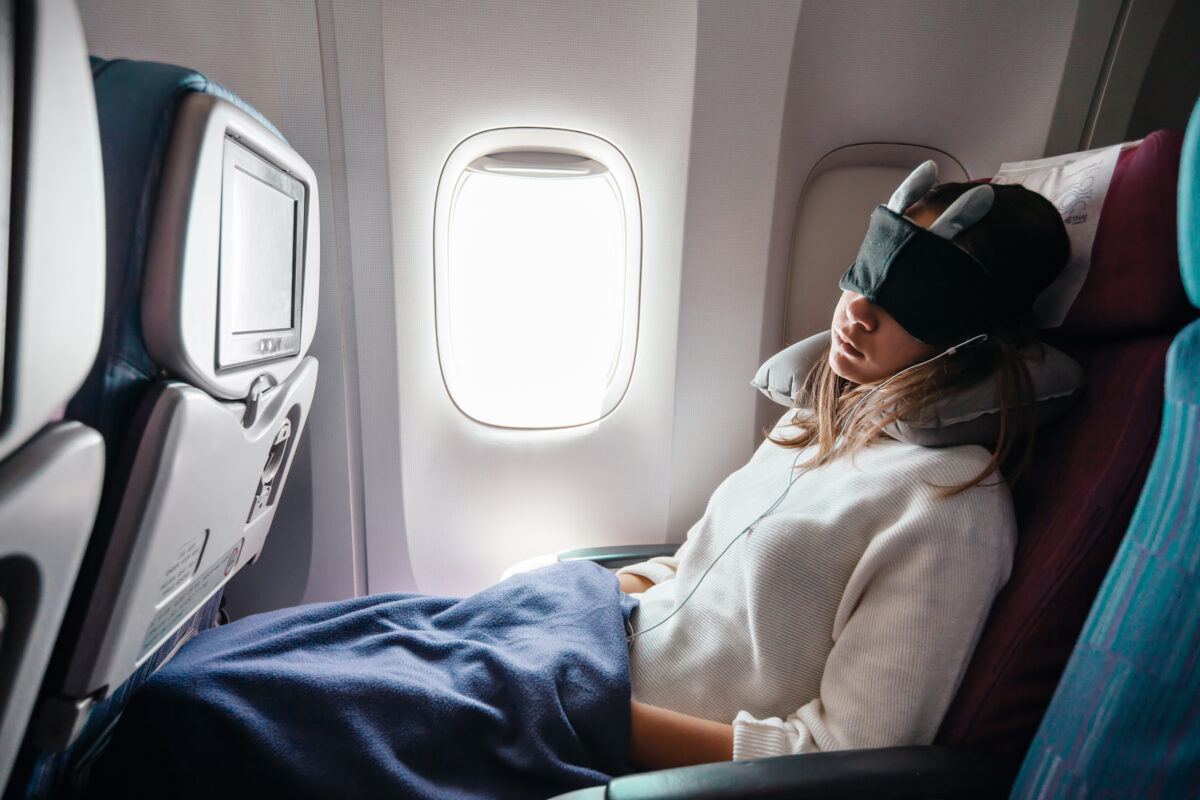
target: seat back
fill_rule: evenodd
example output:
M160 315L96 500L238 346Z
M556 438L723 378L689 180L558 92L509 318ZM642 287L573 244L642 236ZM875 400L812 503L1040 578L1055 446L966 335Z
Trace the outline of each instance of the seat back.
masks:
M1200 322L1193 322L1174 339L1167 356L1163 422L1153 462L1127 534L1102 586L1014 787L1013 797L1191 797L1200 789L1200 578ZM1193 306L1200 303L1200 102L1194 109L1184 143L1178 191L1180 267Z
M997 599L978 646L938 736L937 743L1023 752L1032 738L1100 584L1128 524L1152 456L1159 431L1165 356L1174 334L1195 314L1182 291L1175 252L1175 197L1181 136L1159 131L1119 156L1095 235L1090 272L1063 325L1046 338L1082 363L1088 383L1077 406L1065 419L1038 435L1028 478L1016 494L1019 538L1011 579Z
M315 329L319 264L317 185L312 170L269 123L238 98L194 71L162 63L92 60L107 192L109 293L100 356L67 414L97 427L109 444L108 470L97 522L46 681L31 743L37 755L29 790L35 795L76 780L129 693L192 634L212 623L222 586L260 553L312 402L318 364L306 354Z
M97 511L104 463L104 444L99 434L79 423L54 421L89 369L99 344L104 292L104 196L96 113L79 16L71 0L47 0L12 7L6 3L0 17L0 245L0 792L7 784Z

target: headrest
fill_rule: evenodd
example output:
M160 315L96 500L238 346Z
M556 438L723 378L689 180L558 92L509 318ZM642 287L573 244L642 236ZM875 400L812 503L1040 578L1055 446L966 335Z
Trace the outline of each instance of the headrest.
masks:
M1176 228L1176 202L1181 134L1160 130L1146 137L1139 145L1120 152L1102 210L1091 252L1091 264L1087 278L1059 331L1061 338L1078 341L1101 341L1171 332L1193 316L1182 288L1178 267Z
M920 418L899 421L886 427L885 432L899 440L924 446L945 446L965 444L995 445L999 432L999 405L993 380L989 377L957 393L948 396L925 408ZM1042 425L1059 417L1067 410L1084 385L1084 374L1078 363L1057 349L1047 345L1034 345L1022 352L1032 377L1037 406L1038 425ZM808 373L825 352L829 341L829 331L824 331L797 343L771 357L760 367L750 384L775 402L790 408L796 406L796 398Z
M0 348L0 459L24 443L61 409L87 375L100 341L105 291L104 256L104 187L95 99L88 69L83 32L74 3L48 3L39 6L28 34L28 68L13 71L10 46L8 68L0 71L0 96L27 98L20 107L7 106L0 136Z
M1198 101L1192 113L1182 145L1178 194L1178 222L1180 265L1182 279L1192 304L1200 307L1200 101Z
M98 404L113 407L112 395L122 393L122 382L133 384L165 373L223 399L242 399L261 376L269 386L283 381L295 370L311 342L316 322L319 266L318 199L314 172L267 120L227 90L194 71L160 63L94 59L93 70L101 128L108 201L108 266L110 285L119 289L110 296L100 370L89 377L88 394L108 398Z

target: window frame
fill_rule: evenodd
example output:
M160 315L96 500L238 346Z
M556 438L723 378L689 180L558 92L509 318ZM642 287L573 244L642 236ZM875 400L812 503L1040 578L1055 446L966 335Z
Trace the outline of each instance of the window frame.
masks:
M595 135L568 129L531 127L512 127L486 130L467 137L452 150L441 170L435 196L433 261L435 334L438 364L447 395L458 411L476 423L494 428L522 430L557 430L594 424L614 411L627 394L635 365L639 331L642 260L642 223L641 200L637 182L628 160L613 144ZM450 334L449 263L450 239L455 199L469 166L486 156L519 151L562 154L590 159L604 166L613 180L625 230L624 255L624 289L621 301L622 314L617 356L612 375L600 399L600 412L594 418L569 421L551 420L545 425L505 424L487 419L488 415L473 407L479 403L465 388L472 383L462 375L453 357Z

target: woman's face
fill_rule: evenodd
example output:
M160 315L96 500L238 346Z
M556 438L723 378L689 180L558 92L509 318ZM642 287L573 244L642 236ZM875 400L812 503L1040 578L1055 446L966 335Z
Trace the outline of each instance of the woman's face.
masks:
M831 347L828 360L830 368L838 375L850 381L861 384L883 380L905 368L936 355L939 350L914 338L884 309L852 291L844 291L836 307L831 324ZM921 226L927 227L938 216L931 212L916 211L914 206L907 215Z
M936 355L938 349L919 341L906 332L887 311L853 291L844 291L835 310L831 325L831 346L828 365L837 375L856 383L870 383L882 380L909 366Z

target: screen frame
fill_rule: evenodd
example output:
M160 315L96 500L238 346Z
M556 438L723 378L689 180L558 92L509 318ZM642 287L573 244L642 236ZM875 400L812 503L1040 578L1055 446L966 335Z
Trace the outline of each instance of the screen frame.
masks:
M17 63L19 44L15 29L17 24L12 14L0 15L0 187L10 187L0 193L0 261L0 433L4 432L12 422L13 404L6 393L13 382L9 372L15 368L16 357L7 350L7 336L9 292L10 225L21 221L18 196L17 208L13 208L13 195L19 195L21 187L15 184L12 160L14 148L25 144L17 133L18 125L25 121L18 116L15 100L15 75L19 67ZM17 211L17 220L12 219L13 211ZM17 176L21 173L19 158Z
M223 153L221 219L221 238L218 272L217 345L215 366L218 371L294 356L300 352L304 292L306 209L307 192L304 184L245 145L235 133L227 132L224 139ZM229 272L233 259L233 237L226 234L233 226L232 205L227 200L234 184L235 175L239 170L277 190L294 201L292 276L292 318L290 327L239 332L235 330L232 311L234 283Z
M320 188L311 166L279 135L233 103L212 94L188 91L178 104L160 179L157 207L150 230L141 301L142 336L149 356L165 373L222 400L245 400L255 382L264 377L274 385L286 380L297 370L312 342L319 316L320 264L322 249L320 235ZM299 320L299 350L291 356L275 353L272 359L219 368L217 354L219 335L218 318L222 191L226 135L234 135L238 142L305 185L304 223L303 310Z

